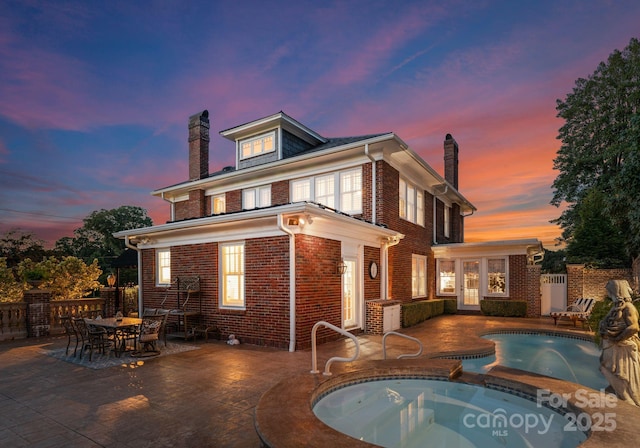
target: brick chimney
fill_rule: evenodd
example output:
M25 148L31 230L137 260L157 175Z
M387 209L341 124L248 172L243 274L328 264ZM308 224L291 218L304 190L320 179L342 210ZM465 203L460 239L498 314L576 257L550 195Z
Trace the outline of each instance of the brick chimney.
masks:
M203 112L193 115L189 119L189 179L190 181L206 178L209 174L209 143L210 139L209 132L210 127L208 110L204 110Z
M445 180L451 184L457 191L458 188L458 145L454 138L449 134L447 134L444 143L444 162Z

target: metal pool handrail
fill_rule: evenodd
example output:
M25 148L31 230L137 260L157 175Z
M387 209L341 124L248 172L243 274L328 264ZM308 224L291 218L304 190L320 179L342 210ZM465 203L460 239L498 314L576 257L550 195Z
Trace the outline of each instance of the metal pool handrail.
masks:
M312 348L312 368L311 373L315 374L320 372L317 369L316 335L318 327L323 326L350 338L355 343L356 349L354 356L350 358L340 357L332 357L326 362L325 369L323 373L326 377L331 375L329 369L331 364L336 361L347 362L355 361L359 355L360 349L358 339L352 334L325 321L319 321L313 326L311 334Z
M383 335L382 341L383 351L383 359L387 360L386 353L386 340L387 336L392 335L396 335L417 342L419 346L419 351L414 354L403 354L398 356L397 359L417 357L421 355L423 351L423 345L419 339L400 333L393 331L389 331Z

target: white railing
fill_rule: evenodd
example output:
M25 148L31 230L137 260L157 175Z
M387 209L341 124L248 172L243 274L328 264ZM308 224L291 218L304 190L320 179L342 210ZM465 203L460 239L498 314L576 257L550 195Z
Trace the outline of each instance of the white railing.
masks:
M319 321L313 326L311 334L312 348L312 368L311 373L316 374L320 372L317 369L316 333L318 328L322 326L335 331L351 339L355 344L356 349L355 353L351 358L339 357L332 357L326 362L325 369L323 373L326 377L331 375L330 366L334 361L347 362L351 362L358 358L360 349L358 339L352 334L325 321Z
M400 333L393 331L391 331L384 334L382 339L383 353L383 359L387 360L386 353L386 338L390 335L394 335L402 337L416 342L419 346L419 351L414 354L402 354L397 357L397 359L410 358L417 357L421 355L423 351L423 346L420 340L416 338Z

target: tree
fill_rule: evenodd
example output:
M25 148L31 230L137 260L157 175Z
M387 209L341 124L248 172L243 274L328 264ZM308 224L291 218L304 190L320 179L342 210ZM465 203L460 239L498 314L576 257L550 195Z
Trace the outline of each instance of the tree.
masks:
M614 225L608 214L604 213L606 198L602 192L596 189L592 189L575 208L579 219L574 228L573 238L569 242L566 249L568 263L583 263L605 268L616 268L628 266L630 261L625 249L625 240L619 228Z
M634 37L623 51L614 50L606 62L600 63L594 73L587 78L578 79L572 92L564 100L557 100L558 117L565 121L557 137L563 142L554 161L554 167L559 173L553 184L554 194L551 203L558 206L565 202L568 206L555 221L563 228L562 238L569 243L588 234L588 229L583 226L584 233L576 232L582 227L581 205L590 194L603 194L602 214L622 236L627 254L637 263L640 258L640 159L638 153L640 146L640 41Z
M114 238L112 234L119 231L150 226L153 224L145 209L134 206L122 206L115 209L107 210L103 209L93 212L83 220L83 227L74 230L74 238L65 237L57 241L55 248L57 252L81 258L86 261L97 259L103 271L108 271L111 261L122 253L125 248L124 241Z
M44 247L43 241L35 239L32 233L22 231L18 229L14 229L5 233L0 240L0 257L6 258L6 265L10 268L15 268L22 260L29 258L35 260L41 260L47 253Z

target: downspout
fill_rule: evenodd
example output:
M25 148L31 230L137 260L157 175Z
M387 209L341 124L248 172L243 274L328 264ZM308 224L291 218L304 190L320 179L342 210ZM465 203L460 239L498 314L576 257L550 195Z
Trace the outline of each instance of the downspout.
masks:
M396 245L400 243L401 238L398 236L394 236L386 239L383 245L382 261L381 278L381 295L383 300L389 300L388 293L388 283L389 279L388 268L388 248Z
M143 282L142 274L141 249L130 243L129 236L125 236L125 246L137 252L137 261L138 279L139 283L138 288L138 316L142 316L143 302L142 298L143 298L142 292L143 292L142 282Z
M175 203L165 198L164 193L163 191L161 194L161 198L167 202L171 203L170 204L170 221L175 221Z
M365 146L365 155L371 160L372 164L372 223L375 224L377 220L376 221L376 216L377 212L376 207L377 202L376 201L376 161L369 153L369 145L368 142Z
M289 245L290 277L289 281L290 299L290 337L289 352L294 352L296 343L296 298L295 275L295 234L288 228L283 225L283 215L278 213L277 220L278 229L289 235Z

